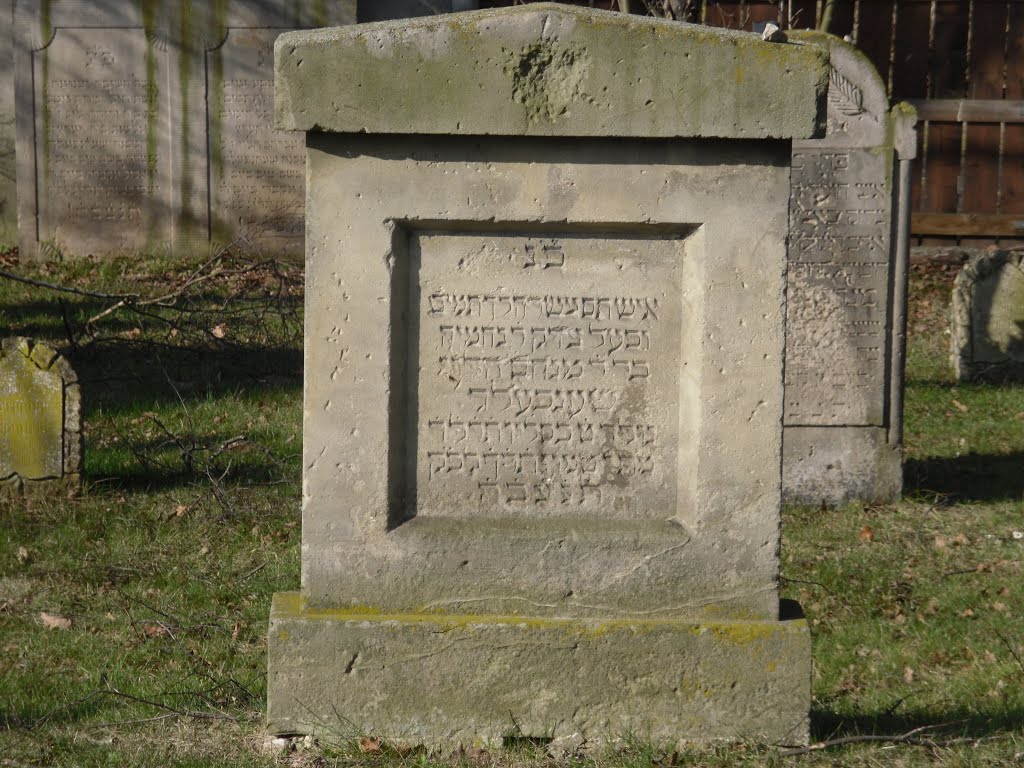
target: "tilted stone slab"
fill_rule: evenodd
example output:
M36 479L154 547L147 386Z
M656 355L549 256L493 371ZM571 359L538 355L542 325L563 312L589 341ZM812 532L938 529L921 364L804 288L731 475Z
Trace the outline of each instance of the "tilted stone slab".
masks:
M81 414L80 393L77 377L67 360L47 345L17 337L4 339L0 348L0 484L15 491L75 488L80 483L82 456Z
M825 33L797 32L792 37L829 48L831 65L825 138L794 142L789 253L783 494L788 502L837 504L851 499L894 501L901 493L902 380L909 209L909 164L916 150L913 111L903 103L890 110L884 83L866 56L850 44Z
M748 129L759 140L722 140L718 130L766 118L758 101L742 116L721 112L662 141L649 138L650 118L626 98L608 101L601 136L572 136L593 105L579 94L600 92L613 73L590 66L561 109L543 113L549 138L536 136L519 97L520 69L490 62L488 88L463 92L469 70L458 70L429 113L407 98L418 82L401 48L432 29L430 71L463 66L469 40L495 57L503 50L526 67L536 54L596 62L617 37L656 40L666 71L702 70L704 57L724 74L717 96L731 110L771 66L747 71L745 58L784 57L807 90L794 98L796 111L816 109L828 52L628 17L546 4L427 20L282 36L276 46L279 118L290 126L326 105L378 104L376 121L391 113L396 131L336 123L307 131L307 224L302 587L298 598L279 597L270 639L269 726L274 730L321 731L356 716L363 732L440 744L478 732L491 741L517 731L495 721L498 704L522 710L521 736L579 733L600 743L632 725L675 738L759 737L776 741L805 739L810 693L807 662L757 666L741 681L736 666L747 652L725 650L715 626L770 635L781 659L806 654L807 626L780 619L778 590L786 243L791 145L789 139L766 139L763 123ZM426 703L416 678L436 661L451 673L444 689L493 699L476 719L464 717L470 702ZM522 699L527 681L564 680L574 668L582 677L566 689L585 701L574 715L565 698ZM350 42L366 34L380 44L375 72L343 69ZM500 668L522 659L522 677L513 685L480 666L486 655ZM557 79L534 78L544 101L558 91ZM708 692L710 705L683 696L692 682ZM801 137L814 136L820 112L799 127ZM586 625L610 630L597 642L584 639ZM500 126L479 115L520 115ZM627 684L609 685L609 664ZM440 633L449 624L484 628ZM663 106L682 115L686 102ZM440 135L441 119L456 135Z
M398 34L390 22L284 36L277 42L276 111L278 127L299 131L474 135L771 138L785 139L813 137L822 133L822 109L828 85L824 70L825 54L816 47L765 43L753 34L633 16L593 13L583 8L535 4L531 14L506 19L487 11L407 20ZM343 93L324 94L322 83L346 82Z
M140 2L70 0L58 3L17 3L15 34L16 47L17 157L20 253L24 259L45 259L62 253L72 256L165 248L206 250L244 237L251 246L271 253L301 251L304 195L301 138L272 129L272 46L277 34L300 27L350 23L355 19L355 0L326 3L249 0L188 4L163 0Z
M1024 380L1024 265L1024 251L1001 251L972 257L956 277L952 299L952 363L958 380Z

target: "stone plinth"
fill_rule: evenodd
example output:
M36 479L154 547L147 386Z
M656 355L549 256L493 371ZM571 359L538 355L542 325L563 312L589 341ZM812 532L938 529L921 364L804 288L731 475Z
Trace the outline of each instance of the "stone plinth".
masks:
M829 34L796 32L794 38L829 48L831 60L827 131L823 139L794 142L789 253L783 496L788 502L837 504L854 498L877 503L899 499L902 487L901 449L903 362L909 209L909 165L916 152L913 109L902 103L890 110L884 84L869 60L855 47Z
M1024 251L1001 251L972 257L958 275L955 282L952 301L952 363L958 380L1024 380L1024 270L1022 266Z
M353 23L356 0L338 2L239 0L188 4L159 0L143 3L104 0L87 3L18 3L15 26L19 235L21 257L32 261L60 253L71 256L165 248L205 250L243 237L250 247L273 253L296 253L302 249L304 182L302 138L274 130L272 122L272 50L276 35L296 28Z
M24 338L3 339L0 349L0 482L6 489L16 491L76 488L80 483L82 451L80 392L77 377L68 362L50 347Z
M307 133L307 281L302 588L298 595L278 595L271 624L268 717L272 731L329 733L356 722L361 732L434 745L514 735L559 737L579 732L596 743L621 737L806 739L810 688L807 625L779 614L778 571L786 241L791 140L821 131L828 53L817 47L765 43L756 36L546 4L283 36L275 47L278 123ZM444 671L437 698L423 699L424 677ZM611 65L619 57L630 62L627 74ZM711 96L704 75L720 83Z

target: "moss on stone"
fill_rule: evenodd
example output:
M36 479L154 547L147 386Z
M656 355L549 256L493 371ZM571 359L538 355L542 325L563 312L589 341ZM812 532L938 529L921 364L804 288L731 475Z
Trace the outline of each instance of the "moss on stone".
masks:
M437 610L414 612L388 613L376 607L361 605L342 608L315 608L307 606L298 592L278 593L275 597L274 612L275 618L354 622L371 621L432 628L436 631L448 631L471 628L476 625L509 625L539 629L559 629L570 635L597 637L614 633L627 632L634 635L671 628L694 635L709 631L719 639L736 646L747 646L770 639L780 629L780 623L754 620L704 621L668 618L622 618L600 619L447 613Z
M49 168L51 156L51 112L48 101L49 69L49 56L48 51L45 47L42 53L41 70L41 84L42 160L42 182L48 185L49 177ZM54 32L52 24L52 0L42 0L40 7L40 38L44 45L48 45Z
M157 167L157 140L156 123L158 112L158 102L159 90L156 75L155 28L159 0L141 0L141 9L146 40L145 66L146 80L146 161L147 193L152 194L154 190Z
M192 221L192 208L191 204L192 184L190 169L190 132L191 128L190 109L190 91L192 59L195 46L192 24L192 0L179 0L178 18L180 47L178 53L179 86L180 90L180 121L181 160L180 209L186 222Z

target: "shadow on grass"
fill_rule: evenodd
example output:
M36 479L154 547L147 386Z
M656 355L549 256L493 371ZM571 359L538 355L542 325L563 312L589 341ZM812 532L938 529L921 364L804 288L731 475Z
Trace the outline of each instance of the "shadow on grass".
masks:
M991 501L1019 499L1024 495L1024 452L1016 452L1008 454L979 454L971 453L956 457L917 459L908 460L904 465L905 492L915 492L941 494L965 501Z
M261 389L302 388L302 349L295 346L249 347L238 345L210 348L161 345L150 342L131 343L126 341L87 347L67 352L67 357L76 371L82 388L84 415L87 419L99 410L111 415L157 407L164 403L180 406L196 400L228 393L258 393Z
M106 432L128 429L112 452L96 444L86 455L88 481L107 488L152 491L209 483L215 475L217 483L256 485L279 483L290 474L283 468L300 448L292 445L283 454L280 446L262 445L250 430L235 428L230 435L207 421L210 401L224 395L242 395L249 402L280 400L282 394L301 398L302 374L302 350L294 347L189 347L124 341L81 348L66 353L81 382L84 421ZM151 418L166 420L170 414L187 415L191 427L167 433ZM220 446L239 432L246 438L226 452ZM136 434L137 425L140 418L146 423L146 437ZM213 466L206 463L219 451L223 454ZM125 449L135 455L125 461Z
M898 736L919 728L928 728L921 733L921 737L937 739L955 737L978 738L1011 731L1019 731L1024 723L1024 711L1011 709L989 713L957 709L941 712L917 713L911 712L901 715L897 713L884 712L844 715L816 706L811 711L811 740L815 742L860 735L875 735Z

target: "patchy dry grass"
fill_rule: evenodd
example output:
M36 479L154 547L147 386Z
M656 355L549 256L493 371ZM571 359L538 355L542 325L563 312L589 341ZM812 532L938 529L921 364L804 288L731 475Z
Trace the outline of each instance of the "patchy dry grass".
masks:
M945 315L952 272L941 268L914 269L907 407L908 497L898 505L830 510L795 508L785 512L783 562L786 596L800 599L813 625L816 669L813 727L816 740L916 732L914 745L859 741L800 756L748 745L720 745L673 753L634 740L597 755L555 758L532 746L490 754L470 750L450 756L400 752L351 739L273 754L264 751L261 727L265 696L265 638L270 595L297 587L299 568L299 450L301 442L301 289L287 265L249 269L229 260L222 273L184 292L171 306L117 311L89 325L87 321L115 302L0 280L0 328L49 340L65 348L84 381L88 484L79 498L0 504L0 766L339 766L384 767L574 765L601 768L667 768L687 765L1006 766L1024 762L1024 585L1022 577L1024 514L1024 390L1010 386L955 386L949 374ZM153 259L15 269L22 275L99 292L154 294L179 290L195 268Z

